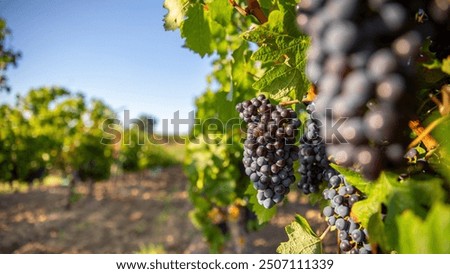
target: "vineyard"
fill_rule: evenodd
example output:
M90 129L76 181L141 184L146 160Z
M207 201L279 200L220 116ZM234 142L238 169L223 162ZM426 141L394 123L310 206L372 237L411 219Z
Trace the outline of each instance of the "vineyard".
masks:
M165 0L164 29L181 35L185 47L202 58L206 56L212 60L210 73L206 77L206 89L195 101L196 110L193 128L186 136L160 136L152 131L157 120L150 115L143 115L128 125L123 124L114 110L102 99L86 99L85 94L58 87L36 88L17 98L13 104L1 104L0 110L0 253L128 253L132 252L151 253L345 253L349 254L410 253L450 253L450 45L450 5L447 0L407 1L371 0L367 1L347 0L246 0ZM6 71L12 66L20 66L21 53L3 43L11 33L4 20L0 20L0 94L10 92ZM19 222L40 223L38 231ZM44 213L29 213L42 206ZM92 234L83 234L88 230L97 230ZM111 232L116 241L106 237ZM20 212L21 202L27 206Z

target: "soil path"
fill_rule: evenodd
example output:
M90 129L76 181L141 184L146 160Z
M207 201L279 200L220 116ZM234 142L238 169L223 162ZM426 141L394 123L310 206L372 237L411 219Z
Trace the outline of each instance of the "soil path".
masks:
M192 207L188 199L186 189L187 181L180 166L175 166L164 169L124 175L109 181L96 184L93 198L87 198L84 194L69 211L64 209L68 188L61 186L44 186L36 187L28 192L0 195L0 253L135 253L141 250L168 253L208 253L207 245L189 220L188 213ZM296 193L292 192L289 196L290 202L281 207L277 215L269 224L259 231L246 235L244 252L249 253L274 253L279 243L288 240L283 227L293 221L296 212L306 216L315 230L322 231L326 228L324 222L320 217L318 209L312 207ZM335 252L333 233L329 233L326 239L324 249L326 253ZM87 187L79 185L76 192L83 194L87 193ZM229 246L225 249L225 253L233 253L233 248Z

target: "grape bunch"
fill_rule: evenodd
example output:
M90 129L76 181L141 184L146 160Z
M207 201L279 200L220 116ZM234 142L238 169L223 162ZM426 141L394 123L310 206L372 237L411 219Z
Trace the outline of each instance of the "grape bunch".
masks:
M350 216L351 209L354 203L363 199L362 195L358 190L345 180L344 176L335 171L330 168L330 172L335 173L328 179L328 187L323 192L323 198L329 201L329 205L323 209L323 214L325 217L328 224L335 227L338 231L339 245L341 252L355 254L366 254L371 253L372 249L368 239L368 234L367 230Z
M315 109L315 104L312 103L307 106L306 110L309 114L309 118L306 123L305 131L303 135L300 139L299 154L299 161L300 165L298 171L302 176L298 184L298 188L305 194L318 192L320 184L324 181L325 176L330 176L324 173L329 169L329 163L326 154L325 145L320 135L320 125L318 120L313 118L313 113Z
M367 1L349 0L302 0L297 7L297 23L301 29L313 38L308 53L308 60L306 71L308 77L317 87L319 96L315 99L317 116L322 125L321 134L326 144L326 150L330 161L346 167L351 167L361 172L366 179L375 180L383 168L403 165L404 148L408 139L407 124L415 104L415 59L424 38L433 33L432 24L426 22L418 23L415 19L416 12L423 5L423 1L414 0L408 1L372 0Z
M339 247L342 253L350 253L367 254L371 252L371 247L368 241L368 234L366 229L352 219L350 215L351 208L353 204L362 199L362 195L358 190L345 180L344 176L340 174L329 165L325 151L325 145L320 135L320 122L315 117L315 103L313 102L307 106L306 110L309 114L309 118L306 123L306 129L304 134L300 140L299 163L300 161L299 173L303 176L297 186L306 194L317 192L322 182L328 182L328 187L323 192L323 198L330 203L323 209L323 213L329 225L337 228L340 243Z
M269 100L264 95L260 95L256 98L237 104L236 109L240 114L240 118L244 120L247 124L246 138L244 145L243 163L245 168L245 172L253 183L254 188L258 191L257 196L258 202L266 208L270 208L283 200L285 196L290 190L290 186L296 179L294 175L293 165L294 161L298 160L298 147L295 145L297 132L300 122L295 111L279 106L272 105Z
M306 109L309 115L309 119L307 120L305 133L300 140L299 163L300 161L299 173L303 176L297 186L306 194L318 192L320 184L324 181L328 183L328 187L323 191L323 198L330 203L323 209L323 213L329 225L337 228L340 243L339 247L342 253L371 253L371 247L368 241L368 234L366 229L352 219L350 215L351 208L353 204L362 199L362 195L358 190L345 180L344 176L340 174L329 165L325 151L325 145L320 136L320 121L315 120L315 102L308 105Z

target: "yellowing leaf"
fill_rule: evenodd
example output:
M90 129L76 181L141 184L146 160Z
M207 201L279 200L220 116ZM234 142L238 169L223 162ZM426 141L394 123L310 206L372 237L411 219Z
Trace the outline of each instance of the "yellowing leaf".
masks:
M296 220L286 227L285 229L288 235L289 239L287 242L282 242L277 249L277 253L288 254L322 254L322 246L321 239L314 233L306 219L299 215L296 215Z
M450 57L447 57L447 58L443 60L442 65L442 71L449 75L450 75Z

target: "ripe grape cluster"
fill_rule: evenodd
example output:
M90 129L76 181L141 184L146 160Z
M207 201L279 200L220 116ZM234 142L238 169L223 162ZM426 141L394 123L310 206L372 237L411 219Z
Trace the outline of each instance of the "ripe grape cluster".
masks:
M350 253L366 254L371 252L371 247L368 241L368 232L350 216L351 208L355 203L363 198L360 192L348 182L345 180L344 176L340 174L329 165L325 151L325 145L320 135L320 122L315 118L315 102L308 105L306 109L309 115L309 118L306 123L306 128L304 134L300 140L300 146L299 156L300 166L298 171L303 176L297 186L306 194L317 192L321 183L325 181L329 185L323 192L323 198L330 203L323 209L323 213L329 225L334 227L338 230L339 246L341 252Z
M298 147L295 145L296 141L297 130L301 123L300 122L295 111L279 106L272 105L269 100L264 95L260 95L256 98L237 104L236 109L240 114L240 118L244 120L247 124L247 133L244 145L243 163L245 168L245 172L253 183L254 188L258 191L257 196L258 202L266 208L270 208L283 200L286 194L290 191L289 187L295 180L293 165L294 161L298 160Z
M417 0L407 1L372 0L367 1L349 0L302 0L297 7L297 23L301 29L312 37L312 42L309 50L306 71L308 78L318 87L318 95L315 101L317 114L322 126L321 134L326 144L326 149L331 161L340 165L357 169L369 180L376 179L383 168L402 164L405 144L409 138L401 131L407 129L407 123L414 105L414 79L415 68L414 61L424 38L432 32L432 26L426 22L418 23L415 19L415 14L423 3Z
M329 225L334 227L338 230L339 246L341 252L356 254L366 254L371 253L371 246L368 240L368 231L363 227L350 216L351 209L354 203L364 198L358 190L345 180L344 176L334 171L335 174L330 177L328 181L328 187L323 192L323 198L329 201L329 205L323 209L323 213Z
M306 110L310 116L306 123L306 129L300 141L300 150L299 155L300 167L298 171L302 176L297 186L306 194L317 192L321 183L325 181L329 185L323 192L323 198L330 203L323 209L323 213L329 225L334 227L338 230L339 246L341 252L348 253L370 253L372 249L369 243L367 231L350 216L351 207L355 203L363 198L360 192L348 182L345 180L344 176L340 174L329 165L325 151L325 145L320 135L320 122L315 118L315 102L308 104Z
M300 139L299 154L299 159L300 165L298 171L302 176L298 184L298 188L305 194L314 193L318 191L320 185L324 180L325 177L330 175L325 174L329 167L329 161L328 163L324 142L320 135L320 125L318 120L313 118L313 113L315 109L315 103L310 103L305 110L309 113L309 117L306 122L305 132Z

